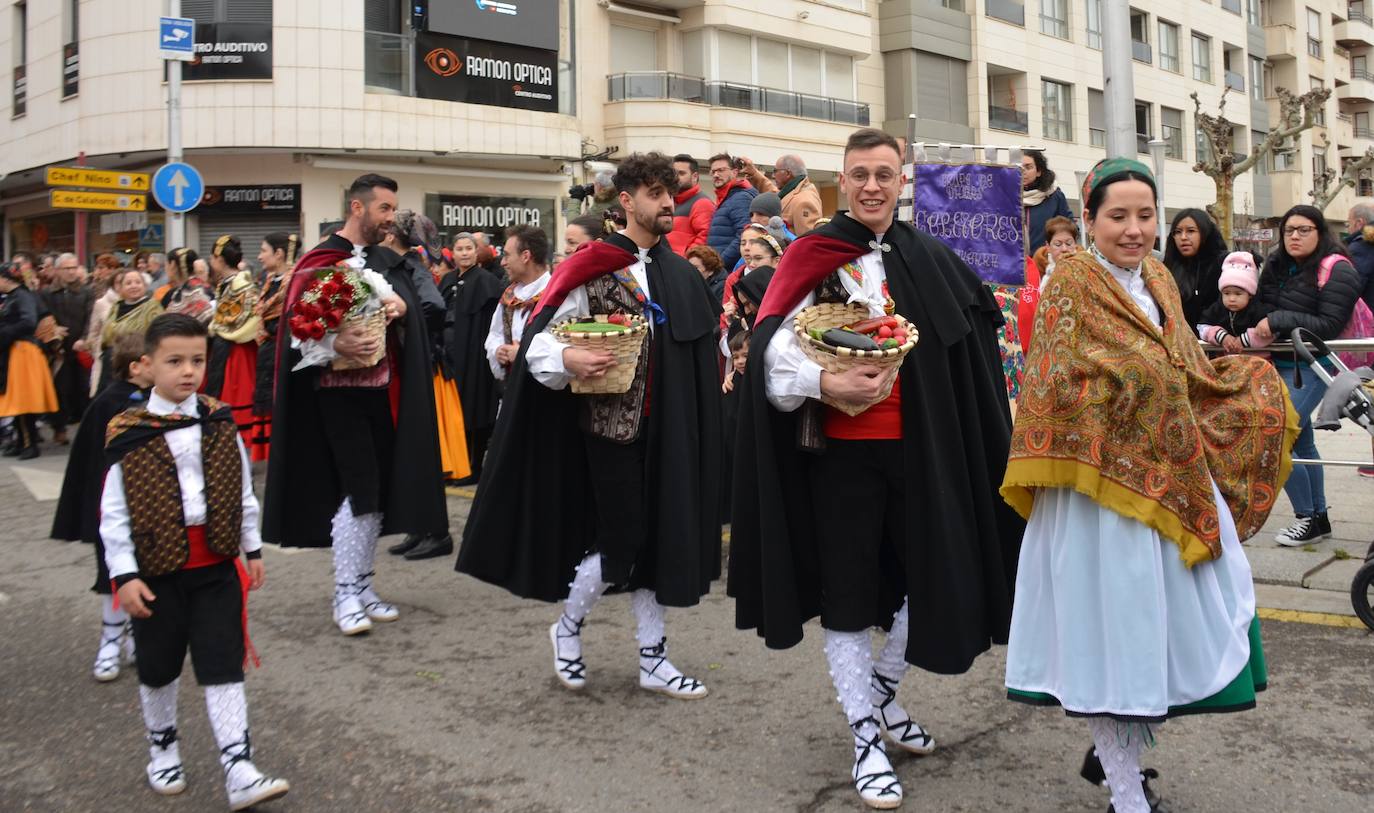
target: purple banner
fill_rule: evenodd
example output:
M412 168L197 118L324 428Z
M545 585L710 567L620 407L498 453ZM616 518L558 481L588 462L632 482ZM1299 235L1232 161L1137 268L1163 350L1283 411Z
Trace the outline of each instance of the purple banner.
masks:
M913 224L919 229L939 239L953 250L986 282L1004 285L1024 285L1027 247L1022 218L1021 171L1019 167L970 164L917 163L914 176Z

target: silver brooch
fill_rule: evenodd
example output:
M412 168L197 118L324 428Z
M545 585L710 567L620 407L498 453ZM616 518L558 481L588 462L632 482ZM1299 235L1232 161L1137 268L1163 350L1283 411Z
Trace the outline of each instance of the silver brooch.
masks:
M891 248L890 244L880 243L876 240L869 240L868 245L872 250L879 251L886 253L890 252Z

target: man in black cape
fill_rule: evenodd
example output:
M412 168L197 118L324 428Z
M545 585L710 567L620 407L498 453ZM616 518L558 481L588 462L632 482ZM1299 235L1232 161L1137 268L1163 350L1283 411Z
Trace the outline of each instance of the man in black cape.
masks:
M1009 447L1011 423L997 340L1002 317L991 295L967 266L942 243L893 218L901 179L900 154L893 138L875 129L854 132L847 145L841 187L852 207L787 249L757 315L738 427L728 593L735 598L737 627L755 629L772 648L788 648L801 641L803 622L820 615L829 667L855 740L855 786L866 805L887 809L901 804L902 790L884 751L883 733L901 749L922 755L933 750L935 741L895 701L898 684L909 663L940 674L962 674L991 643L1006 643L1022 524L998 497ZM920 335L898 371L864 365L839 374L825 372L803 353L792 326L802 308L819 302L862 303L870 316L900 313ZM833 402L873 405L853 418L820 402L822 396ZM877 625L891 630L875 663L869 630Z
M667 157L652 153L626 158L614 179L630 221L623 232L583 246L557 268L524 335L507 386L485 473L464 532L457 569L526 597L553 602L566 599L564 612L549 630L557 678L570 690L587 684L579 634L590 608L611 585L628 585L638 623L640 687L676 698L693 699L708 694L703 683L682 675L666 658L665 606L695 606L720 572L717 482L720 450L720 394L715 342L719 310L699 274L662 239L671 229L676 176ZM589 381L605 376L616 360L608 353L560 344L549 329L566 319L616 313L645 317L649 323L629 391L619 395L574 394L567 388L574 378Z
M470 461L471 474L459 483L477 483L496 420L500 397L499 385L491 371L485 355L484 344L492 318L503 291L499 276L480 264L474 264L465 270L458 266L441 280L440 291L447 305L447 315L443 335L445 371L455 382L463 409L464 428ZM469 243L474 254L478 249L475 236L465 233L455 238L455 249L463 242Z
M264 510L263 538L286 546L333 547L335 576L334 620L346 636L369 631L373 621L394 621L399 615L394 606L382 601L372 587L378 535L401 533L445 534L449 524L442 482L431 361L420 293L403 259L393 251L374 245L393 224L397 183L380 175L363 175L348 188L349 216L344 227L302 258L293 272L279 322L275 409ZM383 359L369 368L333 371L329 361L295 370L302 360L301 343L294 340L289 323L315 270L343 264L380 273L395 291L385 302L388 321ZM346 325L330 336L334 356L362 360L375 354L378 341L357 328Z

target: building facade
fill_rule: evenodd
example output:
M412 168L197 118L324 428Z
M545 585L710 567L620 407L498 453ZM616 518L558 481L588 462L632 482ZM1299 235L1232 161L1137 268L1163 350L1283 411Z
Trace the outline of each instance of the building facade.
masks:
M1105 154L1100 0L521 0L505 25L462 17L469 4L425 0L182 0L182 15L196 18L199 61L184 68L182 133L186 160L201 170L209 189L202 205L188 217L188 244L204 251L222 232L240 233L251 256L265 231L297 231L308 246L342 216L344 187L359 173L377 171L399 180L401 206L429 213L446 233L532 222L556 233L577 207L568 189L628 153L653 149L705 158L722 150L770 165L780 154L802 155L830 210L841 205L835 189L844 138L857 126L872 124L903 136L914 113L918 139L937 142L1044 147L1066 195L1077 206L1076 176ZM1374 31L1365 3L1340 0L1136 0L1130 17L1139 150L1152 138L1168 144L1162 180L1168 211L1212 202L1213 183L1192 170L1201 153L1192 93L1211 111L1225 98L1237 152L1243 152L1277 120L1277 86L1300 93L1318 85L1334 90L1319 125L1236 181L1236 213L1261 219L1309 199L1315 173L1374 147L1374 71L1367 63ZM161 250L162 211L77 215L51 206L43 170L83 162L92 167L149 171L166 161L167 133L165 66L157 51L157 22L165 0L0 0L0 50L11 64L10 117L0 117L0 198L6 250ZM1366 178L1327 210L1340 218L1356 196L1374 194L1374 182Z

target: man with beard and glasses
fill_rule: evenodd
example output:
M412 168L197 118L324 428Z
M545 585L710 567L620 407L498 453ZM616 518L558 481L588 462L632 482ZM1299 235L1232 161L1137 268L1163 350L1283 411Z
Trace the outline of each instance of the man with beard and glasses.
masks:
M681 674L666 658L665 606L693 607L720 573L719 495L720 395L714 344L719 308L699 274L663 238L672 230L676 175L667 156L636 153L621 164L613 180L628 220L625 230L584 246L558 266L527 326L507 378L507 389L458 560L458 570L526 597L565 604L559 619L548 629L557 679L569 689L584 689L587 679L579 636L588 612L610 586L627 586L638 625L639 687L677 699L696 699L708 694L703 683ZM621 395L572 394L570 381L602 378L616 362L613 354L561 344L550 328L569 318L617 313L645 316L649 326L630 388Z
M347 192L349 212L344 227L302 257L291 277L278 324L277 381L263 523L263 539L288 546L333 547L335 585L333 619L345 636L366 633L374 622L396 621L398 609L380 599L372 585L378 536L405 533L443 536L449 527L442 481L431 358L418 285L402 257L378 244L395 221L397 183L386 177L369 174L357 178ZM309 340L315 364L302 365L303 341L292 337L288 323L315 269L344 265L380 274L395 292L383 298L388 323L382 360L369 366L336 370L331 362L337 358L360 361L375 358L380 342L363 328L346 324L322 340Z

